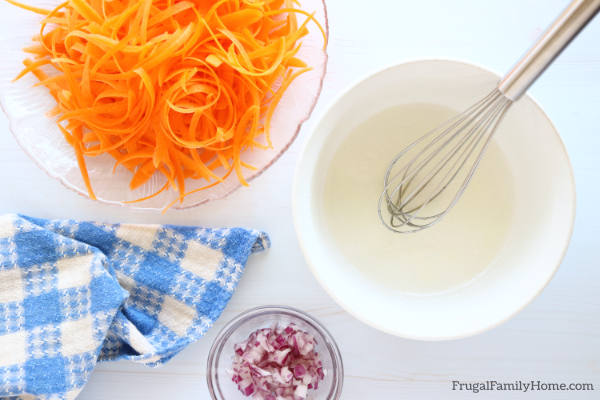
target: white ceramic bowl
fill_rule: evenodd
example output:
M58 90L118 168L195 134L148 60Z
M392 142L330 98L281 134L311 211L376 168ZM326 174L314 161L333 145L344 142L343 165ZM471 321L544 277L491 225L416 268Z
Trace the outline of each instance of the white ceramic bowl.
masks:
M339 97L324 115L307 142L296 172L293 199L294 221L301 246L310 268L320 283L341 306L357 318L378 329L402 337L426 340L440 340L464 337L484 331L505 321L522 309L538 295L551 279L565 254L572 231L575 211L575 191L572 170L563 143L548 117L529 96L525 96L511 107L494 139L505 155L514 180L515 195L512 220L505 242L484 272L468 284L434 295L416 295L382 286L365 278L353 264L345 259L340 248L328 232L323 203L323 191L325 176L337 147L357 125L376 113L393 106L415 103L433 103L461 111L493 89L500 76L481 68L461 62L441 60L427 60L400 64L376 73L359 82ZM378 262L375 253L372 262Z

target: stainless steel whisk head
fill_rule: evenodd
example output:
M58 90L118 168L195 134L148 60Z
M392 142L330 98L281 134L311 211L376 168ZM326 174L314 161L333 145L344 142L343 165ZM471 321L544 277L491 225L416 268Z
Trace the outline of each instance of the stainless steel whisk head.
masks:
M458 201L468 186L501 120L513 102L517 101L579 32L600 11L600 0L573 0L535 44L500 82L495 90L465 111L411 143L394 158L387 169L384 179L384 187L379 199L378 208L379 218L388 229L400 233L417 232L432 226L441 220Z
M462 113L452 118L410 144L393 159L386 172L384 180L384 189L380 197L378 211L382 222L391 230L404 233L415 232L430 227L441 219L456 203L467 187L499 123L512 102L496 89L494 91ZM387 215L383 212L385 203Z

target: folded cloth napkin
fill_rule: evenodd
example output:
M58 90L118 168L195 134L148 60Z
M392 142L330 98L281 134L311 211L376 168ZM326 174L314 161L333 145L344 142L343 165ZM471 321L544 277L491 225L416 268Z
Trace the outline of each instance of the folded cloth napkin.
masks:
M188 344L202 336L222 312L241 276L248 256L270 246L266 233L238 228L218 229L164 225L103 224L68 220L47 220L12 214L0 216L0 398L73 399L80 393L97 361L112 360L124 358L154 366L170 359Z

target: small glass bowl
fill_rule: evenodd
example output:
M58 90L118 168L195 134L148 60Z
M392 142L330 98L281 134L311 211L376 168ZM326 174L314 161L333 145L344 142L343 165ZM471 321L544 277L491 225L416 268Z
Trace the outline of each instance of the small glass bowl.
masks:
M244 396L238 389L229 371L233 362L234 350L234 344L242 342L253 332L258 329L271 327L276 324L283 326L293 323L300 329L312 334L316 341L316 349L326 371L325 379L319 383L319 389L308 391L308 400L338 400L341 396L344 372L340 352L333 338L323 325L307 314L297 309L284 306L263 306L248 310L237 316L220 331L210 350L207 363L207 380L209 391L213 400L249 400L253 398Z

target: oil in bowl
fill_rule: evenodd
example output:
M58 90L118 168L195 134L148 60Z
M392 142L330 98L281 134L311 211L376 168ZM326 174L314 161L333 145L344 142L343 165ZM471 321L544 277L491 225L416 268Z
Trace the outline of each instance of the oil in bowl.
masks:
M483 273L506 241L514 205L514 189L512 174L501 148L492 140L475 175L463 196L444 219L430 228L413 234L398 234L387 229L378 218L377 205L383 186L383 178L388 164L398 152L420 136L457 114L455 110L440 105L416 103L392 107L377 113L358 125L345 139L334 153L326 174L323 195L323 210L324 224L346 261L358 269L365 278L391 289L418 295L435 294L451 290L467 284Z

